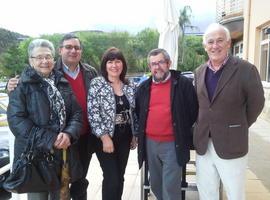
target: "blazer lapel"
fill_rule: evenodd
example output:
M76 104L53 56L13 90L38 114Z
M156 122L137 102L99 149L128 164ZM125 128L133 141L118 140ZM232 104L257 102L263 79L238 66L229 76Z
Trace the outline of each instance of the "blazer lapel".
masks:
M222 90L227 83L233 75L236 70L237 70L235 58L234 60L231 56L225 65L222 73L217 85L213 98L211 103L213 103L218 95Z
M202 68L197 80L197 83L198 91L202 91L202 94L209 99L207 89L205 83L205 77L206 73L207 65L206 63Z

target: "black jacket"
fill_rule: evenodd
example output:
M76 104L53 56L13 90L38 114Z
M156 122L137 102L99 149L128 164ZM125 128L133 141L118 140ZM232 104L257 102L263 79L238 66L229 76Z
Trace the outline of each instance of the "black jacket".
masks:
M9 99L9 103L7 111L7 115L9 126L15 137L14 160L17 160L27 145L28 141L28 137L31 131L36 133L36 140L35 147L42 151L49 151L53 149L53 145L59 132L59 124L50 121L50 105L47 94L46 83L36 72L32 67L27 67L23 72L21 76L20 81L16 89L10 93ZM55 76L55 84L64 99L66 111L66 125L62 132L68 133L73 143L69 149L69 156L72 182L80 177L80 161L77 162L78 158L76 143L79 137L79 132L82 127L81 116L81 110L75 99L68 82L63 76L61 72L54 70ZM56 157L61 163L62 158L61 153L62 151L54 149Z
M83 76L84 83L86 90L86 92L88 92L91 80L96 77L98 76L97 72L95 68L85 63L79 62L79 64L81 68ZM57 61L55 65L55 69L62 72L63 74L63 63L61 57L57 60ZM87 97L88 96L84 97L87 98Z
M188 162L190 158L190 148L192 145L192 135L191 128L197 117L198 111L198 104L196 94L192 82L185 77L179 72L171 70L171 78L172 82L171 87L171 105L172 120L175 139L175 147L177 158L178 163L181 167ZM136 112L138 123L137 131L138 137L138 157L139 167L141 167L144 160L146 160L145 135L146 135L145 131L149 106L150 95L150 91L152 80L152 76L140 85L136 94Z
M82 72L83 76L84 83L86 91L86 94L88 93L90 85L91 80L96 77L97 77L98 74L95 68L85 63L79 62L80 68ZM97 139L96 136L90 133L88 135L87 133L88 146L87 145L88 152L93 153L95 150L96 143ZM57 61L55 65L56 70L57 70L63 73L63 68L64 66L61 57L57 60ZM85 97L87 102L87 95ZM91 130L91 126L89 124L89 126Z

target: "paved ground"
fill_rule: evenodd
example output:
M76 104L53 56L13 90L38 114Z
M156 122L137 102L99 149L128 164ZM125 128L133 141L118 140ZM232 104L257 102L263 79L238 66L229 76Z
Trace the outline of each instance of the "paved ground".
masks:
M246 190L247 200L270 200L270 123L261 119L260 119L250 128L250 144L249 159L247 173L247 181ZM139 170L138 170L136 150L131 152L130 157L126 171L125 180L125 186L122 200L141 200L140 195L140 185L141 175ZM95 156L94 156L89 169L88 178L90 181L90 185L88 191L88 200L101 200L101 193L102 173L100 169L99 164ZM197 192L186 192L186 200L199 200ZM153 200L154 198L152 194L149 198L149 200ZM194 179L194 176L190 176L188 180ZM24 194L20 199L26 199ZM224 200L226 199L224 194Z
M250 128L250 142L249 157L247 173L247 179L246 190L247 200L270 200L270 123L264 120L260 119ZM128 164L125 179L125 187L123 196L123 200L140 200L140 171L138 171L136 151L132 151L130 155L129 163ZM93 160L90 167L88 176L90 180L96 180L90 184L89 191L89 199L94 200L101 200L101 183L102 177L98 162L95 156ZM186 200L199 200L197 192L186 192ZM151 196L150 196L149 200L155 199ZM193 177L189 177L189 180L195 178ZM223 199L227 199L223 193L224 196Z
M250 145L249 158L248 164L247 183L246 191L248 200L270 200L270 123L264 120L260 119L250 128L250 142L249 140Z

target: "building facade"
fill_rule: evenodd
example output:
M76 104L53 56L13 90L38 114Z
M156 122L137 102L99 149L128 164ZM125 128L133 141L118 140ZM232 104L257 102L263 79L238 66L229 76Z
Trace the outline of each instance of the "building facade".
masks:
M263 83L265 92L266 101L265 106L263 112L260 116L270 121L270 2L263 0L217 0L217 22L218 22L226 26L231 31L232 41L232 54L249 61L255 65L260 73L261 79Z
M231 53L236 56L242 58L243 54L243 39L244 19L244 0L217 0L216 3L217 10L216 13L216 21L224 25L230 30L232 41L232 46Z

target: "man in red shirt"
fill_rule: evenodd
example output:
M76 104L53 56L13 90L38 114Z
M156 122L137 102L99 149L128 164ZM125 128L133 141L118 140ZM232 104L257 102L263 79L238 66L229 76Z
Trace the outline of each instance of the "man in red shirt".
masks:
M190 160L190 149L192 142L192 137L191 128L197 117L198 107L197 99L195 91L191 81L182 75L180 71L169 70L171 63L168 53L163 49L153 49L148 55L148 65L152 76L140 85L136 94L136 112L138 119L138 155L139 167L141 167L144 160L147 160L149 166L150 180L151 188L158 200L177 200L181 199L181 187L182 167Z
M95 150L95 144L96 138L91 132L88 120L87 113L87 94L89 89L90 81L98 75L95 69L87 64L81 62L82 48L81 42L78 37L73 34L66 34L60 42L60 46L59 50L60 58L56 61L55 67L59 70L63 72L65 77L68 81L76 98L78 103L82 107L83 121L83 127L80 138L78 142L79 158L82 164L83 170L83 174L82 178L75 182L70 185L70 191L72 199L77 200L87 200L87 193L88 181L86 178L92 154Z

